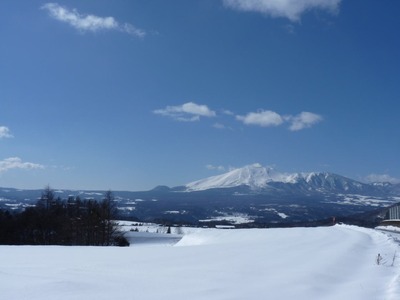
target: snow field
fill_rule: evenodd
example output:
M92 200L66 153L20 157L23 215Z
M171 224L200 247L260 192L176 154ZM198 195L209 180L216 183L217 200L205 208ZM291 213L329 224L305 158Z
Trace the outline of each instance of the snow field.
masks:
M400 255L399 246L386 234L374 230L344 225L331 227L279 229L219 230L213 229L201 229L185 230L187 234L174 247L168 246L161 247L147 246L123 248L109 247L84 247L0 246L0 299L140 299L175 299L297 299L350 299L354 300L383 299L400 299L400 258L391 266L393 256L396 250ZM379 253L384 257L381 265L376 265L376 257Z

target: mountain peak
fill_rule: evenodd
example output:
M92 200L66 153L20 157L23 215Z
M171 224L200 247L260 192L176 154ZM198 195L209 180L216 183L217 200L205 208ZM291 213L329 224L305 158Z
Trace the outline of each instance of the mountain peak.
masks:
M277 189L284 190L315 191L340 191L344 193L356 192L361 191L369 186L356 181L336 174L323 172L299 173L282 173L277 171L271 167L265 167L260 164L256 163L239 168L234 169L226 173L196 181L190 183L185 186L187 192L196 191L201 191L210 189L233 188L233 187L246 186L253 190Z
M288 174L280 173L271 167L265 167L258 163L248 165L241 168L234 169L226 173L193 182L186 185L187 191L198 191L216 188L227 188L240 186L244 185L248 186L252 189L257 189L264 188L271 182L277 182L292 183L296 182L297 174Z

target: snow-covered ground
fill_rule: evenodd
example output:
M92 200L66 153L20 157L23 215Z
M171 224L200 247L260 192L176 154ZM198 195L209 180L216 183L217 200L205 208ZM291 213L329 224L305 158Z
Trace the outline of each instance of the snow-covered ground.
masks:
M254 222L254 217L248 216L247 214L237 213L229 214L222 212L218 212L222 215L219 216L201 220L198 221L204 223L215 221L226 221L232 224L243 224L250 223Z
M174 246L155 247L151 245L138 247L134 245L126 248L106 247L0 246L0 299L28 299L32 300L63 299L136 299L140 300L155 299L175 300L184 299L241 299L283 299L309 300L349 299L353 300L400 299L400 256L399 245L386 233L375 230L343 225L338 225L331 227L279 229L253 229L231 230L203 229L185 229L185 236ZM379 265L375 262L378 254L383 258Z

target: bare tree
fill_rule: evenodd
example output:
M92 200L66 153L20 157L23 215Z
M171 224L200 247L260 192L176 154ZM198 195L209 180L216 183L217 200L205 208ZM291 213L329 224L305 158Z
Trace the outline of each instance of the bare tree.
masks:
M103 245L110 245L114 244L115 237L119 234L118 225L116 221L117 215L117 209L113 193L109 189L105 194L104 198L101 203L101 207L103 227Z
M50 209L52 204L55 200L55 196L53 191L48 184L43 191L41 195L41 197L38 203L41 208L43 208L47 211Z

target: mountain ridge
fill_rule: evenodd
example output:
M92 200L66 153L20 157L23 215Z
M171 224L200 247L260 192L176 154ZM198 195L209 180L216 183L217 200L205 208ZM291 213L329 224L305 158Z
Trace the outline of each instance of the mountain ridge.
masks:
M213 189L233 188L241 186L247 186L253 191L265 192L269 190L284 189L296 190L305 192L307 191L346 192L371 192L371 190L378 188L387 187L387 185L375 185L367 184L336 174L327 172L293 173L281 173L270 167L265 167L257 163L256 164L248 165L244 167L235 169L223 174L209 177L186 184L185 188L187 192L202 191Z
M337 174L325 172L295 173L281 173L270 167L264 167L259 164L253 164L218 175L192 182L182 186L172 187L160 185L151 190L134 192L126 191L113 191L115 198L115 203L121 218L166 223L171 222L196 224L201 225L216 222L241 222L271 225L282 224L298 224L302 222L313 222L317 220L329 220L333 216L340 217L363 214L390 206L400 201L400 184L378 183L366 184ZM0 187L0 210L22 211L34 205L41 196L42 190L25 190ZM82 201L103 199L105 191L99 190L76 190L54 189L55 197L63 201L79 197Z

